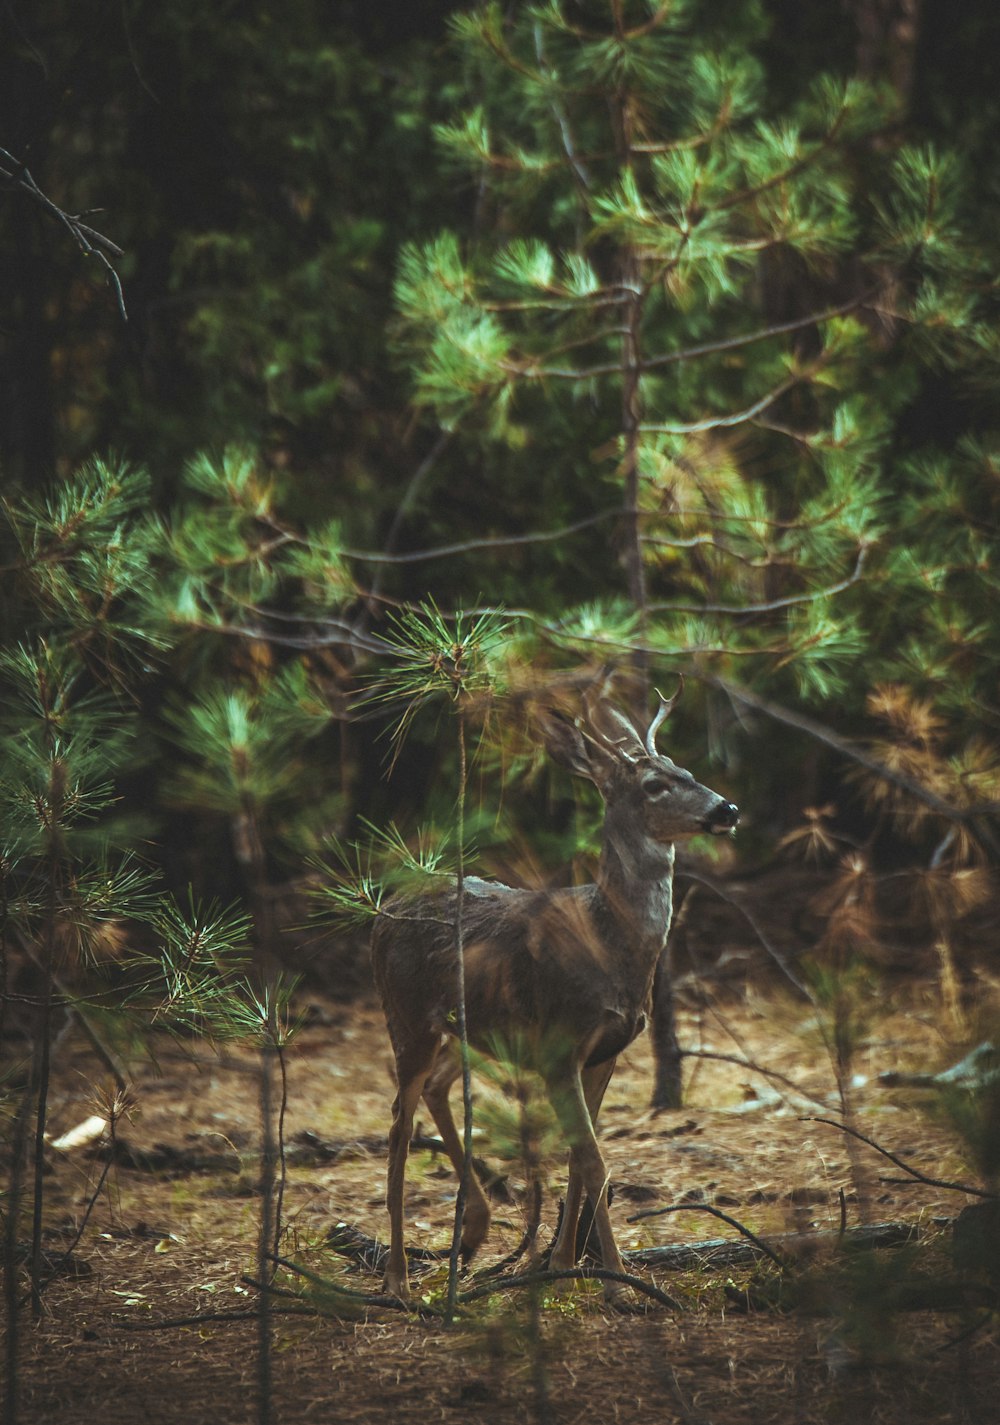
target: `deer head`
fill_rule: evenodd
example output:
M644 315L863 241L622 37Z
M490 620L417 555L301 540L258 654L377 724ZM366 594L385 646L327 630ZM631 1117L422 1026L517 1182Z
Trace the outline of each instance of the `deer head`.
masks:
M676 840L700 834L726 835L735 829L740 815L736 806L702 784L656 748L656 735L682 694L683 680L672 698L663 698L646 731L642 734L628 717L593 690L585 699L583 715L575 721L553 715L545 726L546 745L552 758L571 772L591 780L600 790L613 825L628 823L651 842L667 847Z

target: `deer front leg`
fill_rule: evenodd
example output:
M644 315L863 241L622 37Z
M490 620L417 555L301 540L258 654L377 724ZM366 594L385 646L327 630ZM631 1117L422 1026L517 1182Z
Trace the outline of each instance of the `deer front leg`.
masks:
M575 1263L575 1239L582 1187L591 1202L604 1266L609 1272L624 1273L624 1267L612 1232L607 1201L607 1171L598 1145L579 1070L574 1068L569 1081L552 1084L550 1091L554 1107L570 1142L570 1179L562 1225L549 1261L553 1270L570 1270ZM628 1297L628 1289L621 1283L609 1281L603 1286L606 1299L615 1304L624 1303ZM608 1068L598 1093L596 1086L600 1081L596 1076L588 1081L599 1103L611 1074Z
M572 1243L572 1259L570 1266L581 1258L583 1247L578 1250L579 1220L584 1194L584 1185L575 1161L571 1154L566 1195L558 1239L561 1243L566 1233L565 1253L569 1254ZM614 1070L616 1059L611 1059L602 1064L582 1069L581 1075L584 1097L591 1124L595 1131L598 1116L603 1099ZM596 1223L591 1226L592 1232Z

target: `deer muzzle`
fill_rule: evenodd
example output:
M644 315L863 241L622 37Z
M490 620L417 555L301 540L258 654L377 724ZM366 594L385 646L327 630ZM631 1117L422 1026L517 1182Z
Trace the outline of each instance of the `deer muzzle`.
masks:
M739 820L739 808L731 802L721 801L706 818L704 825L706 831L713 835L721 836L735 830Z

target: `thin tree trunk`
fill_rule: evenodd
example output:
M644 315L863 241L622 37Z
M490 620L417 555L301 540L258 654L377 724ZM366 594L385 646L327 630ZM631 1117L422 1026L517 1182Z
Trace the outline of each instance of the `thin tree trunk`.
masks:
M621 281L628 294L625 306L621 359L621 409L624 546L623 554L628 594L639 616L639 642L644 649L646 644L647 596L639 511L639 458L640 426L642 413L640 329L644 302L638 259L630 253L623 264ZM633 652L632 665L638 685L636 695L644 713L648 692L648 659L644 651Z
M258 809L252 797L247 794L232 826L234 849L244 877L253 920L257 954L257 970L266 1011L259 1065L259 1103L261 1142L261 1164L259 1182L260 1214L258 1228L257 1267L260 1290L257 1315L258 1343L256 1366L258 1425L270 1425L273 1415L272 1328L271 1295L268 1286L274 1274L281 1229L276 1183L279 1158L284 1172L283 1146L275 1129L275 1085L279 1038L274 991L276 972L276 930Z
M853 15L857 28L857 66L859 76L868 81L884 80L890 84L900 104L900 121L908 114L914 81L921 22L921 0L847 0L847 10Z
M682 1067L683 1054L676 1030L676 1013L670 973L668 948L663 950L654 977L651 1037L654 1059L654 1082L651 1104L654 1109L677 1108L682 1107L683 1093Z
M470 1058L466 1017L464 947L464 896L465 892L464 845L465 806L468 773L465 711L460 698L456 714L459 758L459 788L457 810L457 857L455 935L457 988L456 1022L461 1060L463 1108L463 1162L459 1182L449 1263L446 1312L446 1323L452 1322L457 1306L458 1272L464 1214L472 1161L472 1133L473 1129Z
M44 1163L51 1052L51 1030L57 921L62 875L60 839L64 813L66 771L61 761L54 757L50 773L49 810L51 819L48 860L48 894L43 942L42 969L43 976L42 1001L32 1066L32 1083L36 1096L35 1141L34 1148L32 1233L30 1263L30 1282L32 1309L36 1321L42 1315L42 1225L44 1202Z
M18 1359L20 1312L18 1277L18 1244L27 1150L29 1118L33 1099L33 1086L29 1081L16 1115L10 1141L12 1159L5 1211L4 1236L4 1297L6 1317L5 1344L4 1425L17 1425L19 1400Z
M625 296L621 356L621 399L622 465L625 540L624 557L628 595L638 614L639 647L630 660L636 684L635 699L644 714L650 697L647 641L648 604L639 509L640 479L639 460L641 423L643 416L641 377L642 371L641 327L647 293L643 280L641 255L634 247L627 248L622 259L619 278ZM653 1107L680 1107L681 1097L681 1061L676 1035L674 1006L664 952L655 976L652 1009L652 1036L655 1064ZM617 94L616 135L619 163L623 168L630 167L635 157L633 147L637 118L628 89L624 83ZM622 5L615 0L611 9L618 38L624 39L625 23Z
M272 1418L272 1376L271 1345L272 1325L268 1284L275 1268L272 1256L278 1227L274 1220L275 1178L277 1147L274 1129L274 1061L276 1050L271 1035L274 1006L269 1000L267 1036L261 1049L260 1072L260 1110L262 1137L260 1188L261 1201L258 1246L258 1277L259 1281L257 1375L258 1399L257 1419L260 1425L270 1425Z
M640 488L639 453L642 412L640 329L644 299L638 258L631 253L623 267L622 281L629 293L625 309L625 330L622 346L622 397L621 418L623 442L622 476L623 482L625 542L624 557L628 592L639 618L639 642L643 649L649 644L646 635L648 605L639 508ZM655 1067L652 1106L656 1108L680 1108L682 1096L681 1053L676 1031L674 1003L664 949L654 980L652 1015L652 1040ZM637 649L632 658L632 671L636 684L635 699L643 713L647 709L649 694L648 656Z

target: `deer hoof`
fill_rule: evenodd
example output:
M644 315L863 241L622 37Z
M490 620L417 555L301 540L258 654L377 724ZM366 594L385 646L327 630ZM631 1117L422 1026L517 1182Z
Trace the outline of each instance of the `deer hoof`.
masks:
M413 1305L408 1279L405 1275L401 1278L387 1274L383 1281L383 1293L387 1296L394 1297L405 1306Z

